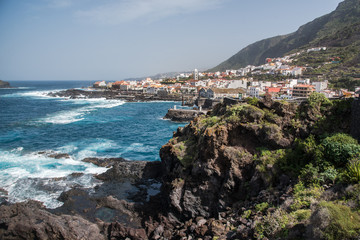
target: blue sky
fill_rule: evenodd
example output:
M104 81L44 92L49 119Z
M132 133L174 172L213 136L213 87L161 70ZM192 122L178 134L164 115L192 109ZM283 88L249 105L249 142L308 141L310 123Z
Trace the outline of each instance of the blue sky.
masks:
M0 80L119 80L131 77L144 77L164 72L179 71L188 71L196 68L204 70L215 66L233 55L244 47L256 41L273 36L294 32L300 26L335 9L342 0L304 0L300 1L276 0L134 0L0 0Z

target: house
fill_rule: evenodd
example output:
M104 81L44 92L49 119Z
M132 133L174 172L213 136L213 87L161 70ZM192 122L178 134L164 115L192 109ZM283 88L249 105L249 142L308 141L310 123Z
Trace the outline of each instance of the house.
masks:
M250 97L254 97L259 98L259 97L262 92L259 87L253 86L252 85L249 89L249 93Z
M328 81L326 80L327 81L317 82L312 82L312 86L313 85L315 86L315 90L316 92L320 92L327 89L328 87Z
M272 97L272 98L280 94L281 88L279 87L266 87L265 89L265 93L271 95Z
M93 85L94 88L106 88L107 85L105 81L97 81L99 82L95 82Z
M112 88L116 89L120 89L121 84L125 81L117 81L112 84Z
M311 93L315 91L315 89L313 85L299 84L295 86L294 86L293 90L293 94L292 95L294 98L299 97L309 97Z
M151 94L153 95L157 94L158 90L159 89L153 86L149 86L143 89L144 91L144 93Z
M297 80L297 84L301 84L310 85L310 79L308 78L306 79L299 79Z
M300 67L296 67L291 70L291 75L296 76L302 75L302 73L303 69Z
M259 86L261 91L264 91L267 87L271 87L272 86L272 82L268 81L259 81Z
M336 94L335 91L329 90L324 90L319 93L321 93L325 95L325 97L329 98L333 98Z
M131 88L130 84L124 83L120 85L120 90L123 91L127 91Z
M287 88L288 87L292 88L298 84L298 80L296 79L289 79L287 84Z
M199 97L207 98L209 99L214 98L214 93L212 89L201 88L198 93L199 93Z
M245 80L233 80L229 81L229 82L227 86L227 88L245 88L246 90L247 86L247 82L249 81Z

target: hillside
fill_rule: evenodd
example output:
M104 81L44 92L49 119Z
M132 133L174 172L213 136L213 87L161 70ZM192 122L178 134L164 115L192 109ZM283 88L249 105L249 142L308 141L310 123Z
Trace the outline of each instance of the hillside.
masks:
M294 52L307 48L319 46L335 47L360 46L359 30L360 26L360 0L346 0L340 3L336 10L328 14L318 18L300 27L296 32L286 35L278 36L259 41L248 46L241 50L230 58L217 66L208 71L223 71L227 69L237 69L249 65L260 65L264 63L266 58L271 57L280 57L290 52ZM358 55L354 54L351 59L346 62L351 65L358 64L360 57L357 51Z

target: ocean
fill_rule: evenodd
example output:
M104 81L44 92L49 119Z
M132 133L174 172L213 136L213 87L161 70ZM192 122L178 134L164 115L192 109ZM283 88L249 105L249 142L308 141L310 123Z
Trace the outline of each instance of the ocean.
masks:
M184 123L176 123L162 119L168 109L175 105L180 106L181 102L136 102L132 103L121 100L91 99L72 99L48 97L46 93L72 88L78 88L90 86L93 81L9 81L13 89L0 89L0 201L18 202L30 199L41 201L49 208L55 208L63 205L57 199L63 191L66 191L75 186L86 188L91 188L102 183L93 177L93 174L100 174L108 169L80 161L87 157L120 157L130 160L140 160L153 161L160 160L159 153L160 147L168 141L179 126L184 126ZM54 153L65 153L71 156L57 159L49 156ZM73 178L71 173L84 173L81 177Z

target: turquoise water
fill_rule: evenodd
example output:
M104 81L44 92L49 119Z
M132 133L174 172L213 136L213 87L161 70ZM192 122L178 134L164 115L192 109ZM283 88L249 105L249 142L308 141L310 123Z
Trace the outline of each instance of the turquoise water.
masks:
M168 109L181 103L170 102L127 103L121 100L89 99L72 100L68 99L46 97L48 92L72 88L78 88L91 85L90 81L14 81L10 82L14 89L0 89L0 187L6 191L0 191L0 196L11 202L33 199L41 201L48 207L56 207L62 205L56 199L62 192L75 185L89 188L102 183L92 177L92 174L101 173L107 170L88 163L81 162L86 157L121 157L131 160L145 160L150 161L159 160L159 150L172 136L172 132L184 124L175 123L162 119ZM48 156L52 152L69 154L70 158L55 159ZM74 179L70 174L76 172L85 173L82 177ZM54 181L55 177L60 179Z

